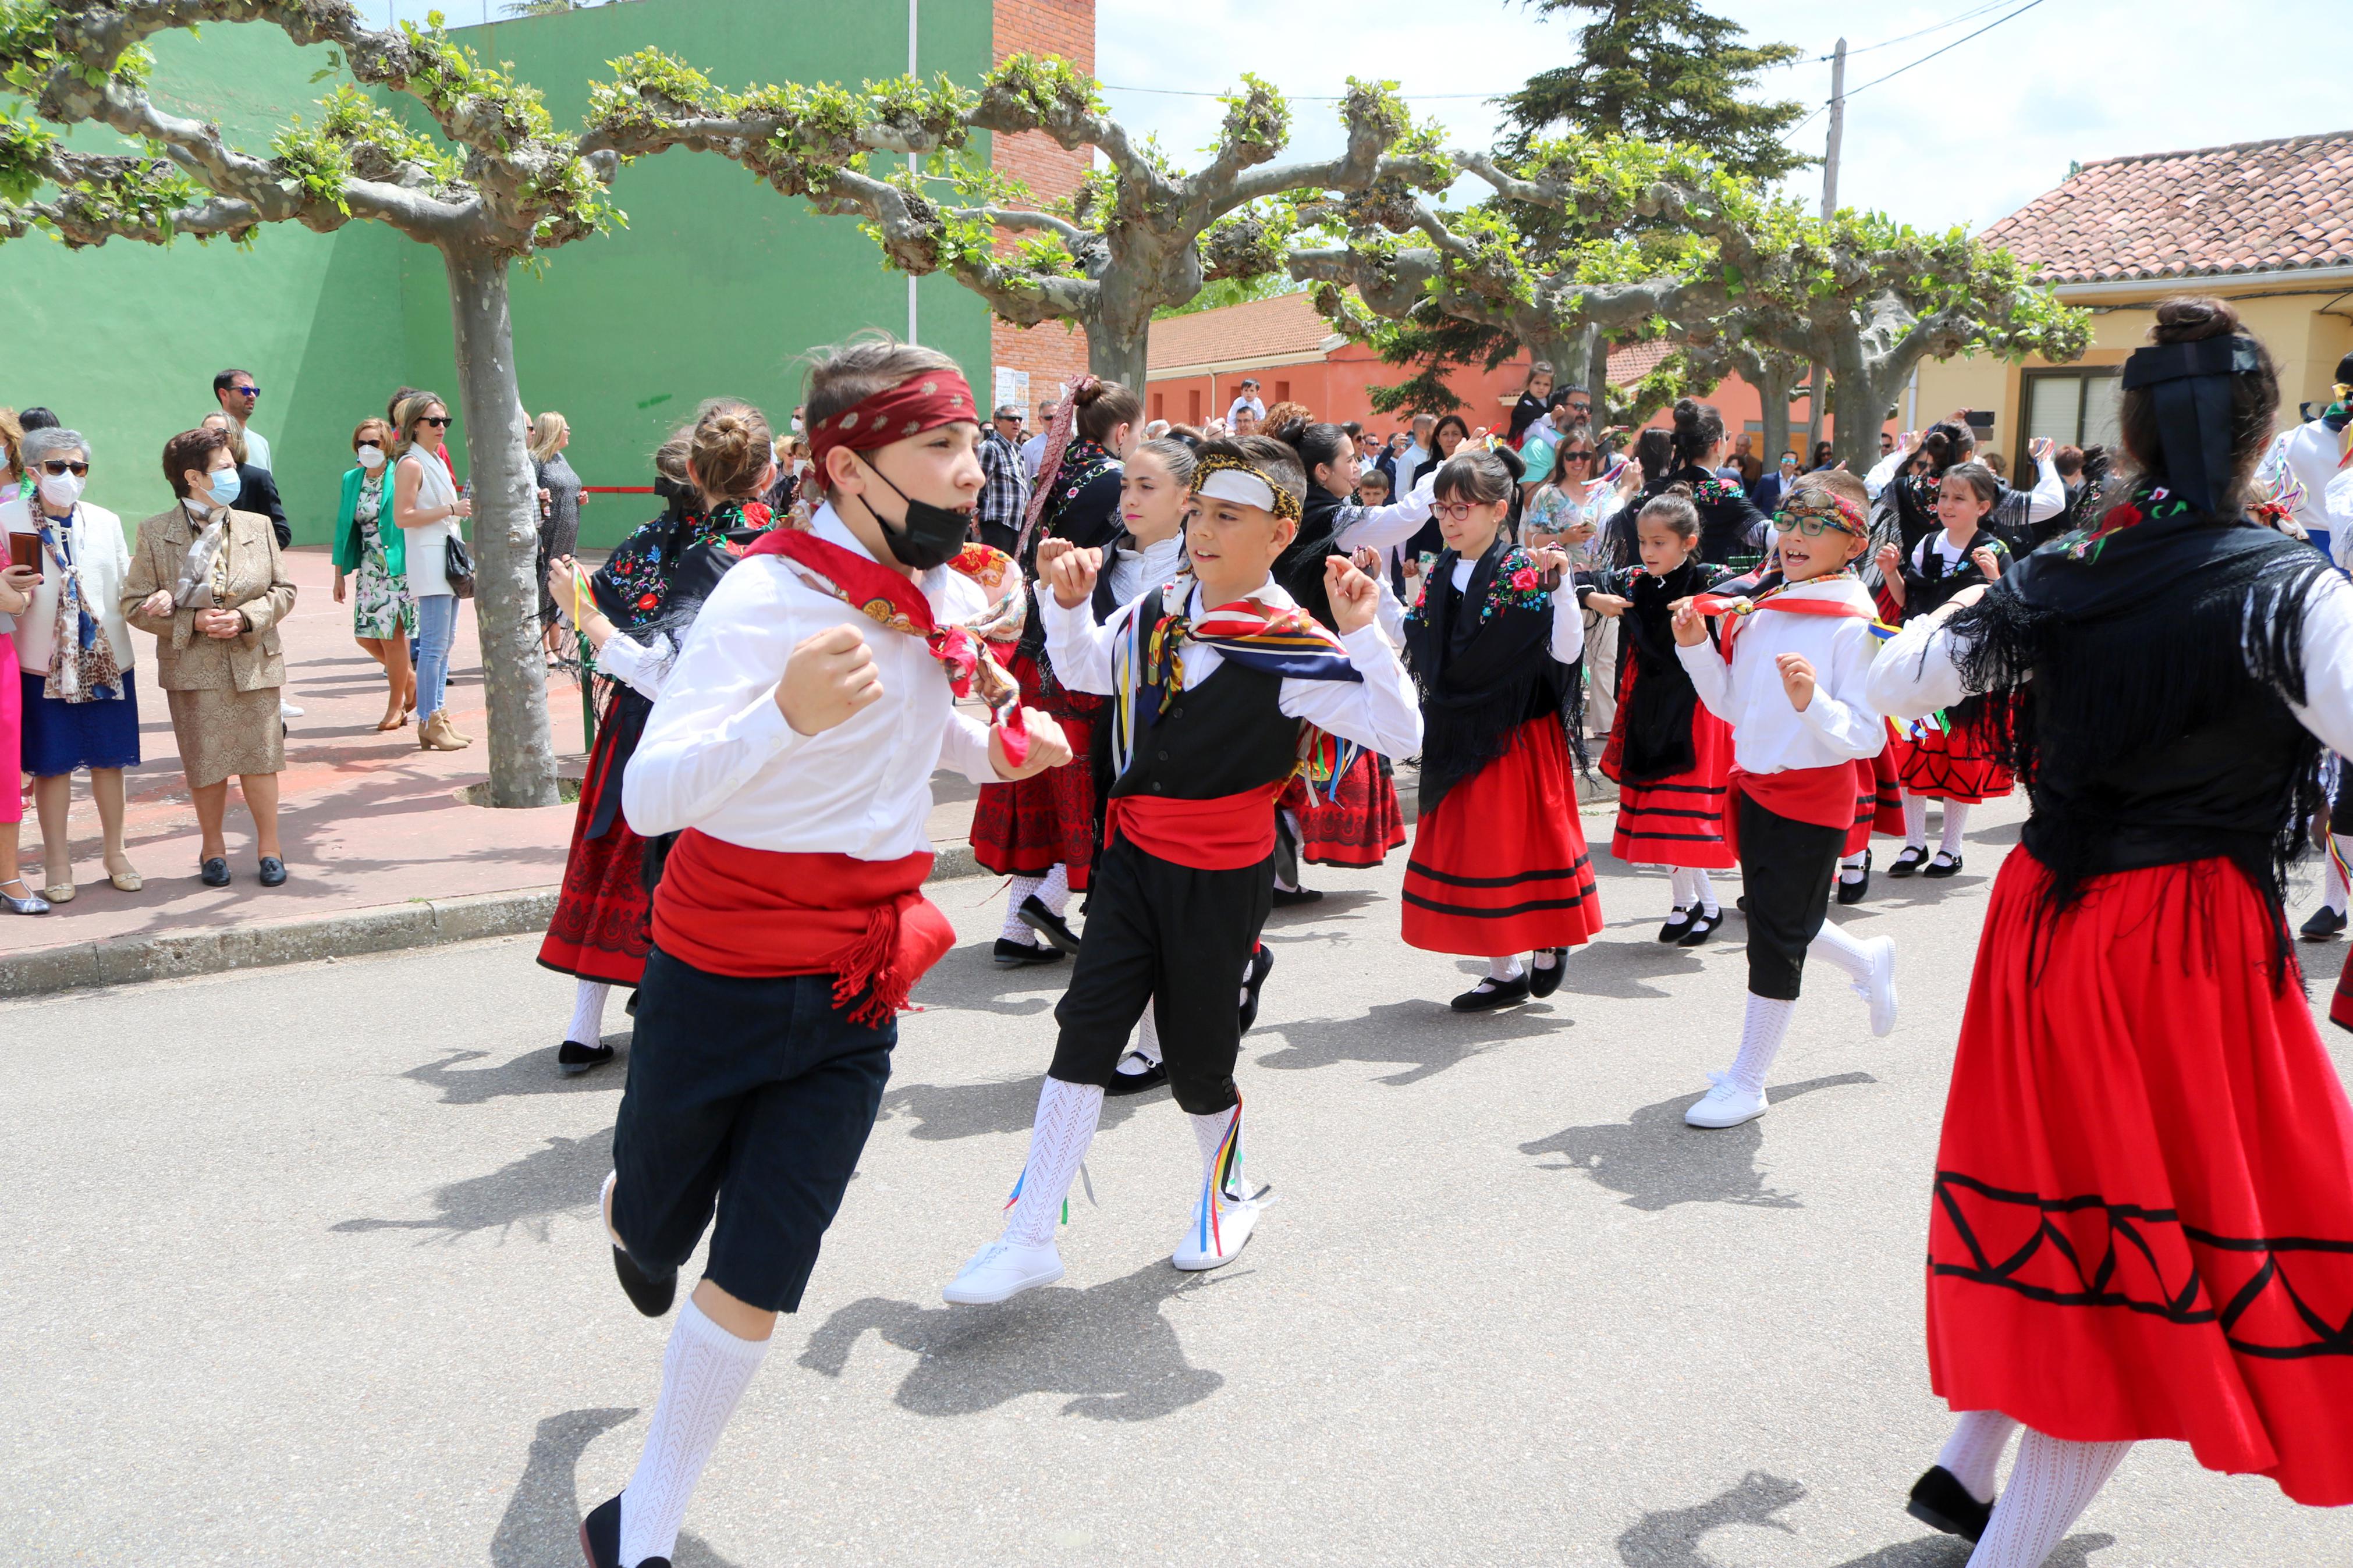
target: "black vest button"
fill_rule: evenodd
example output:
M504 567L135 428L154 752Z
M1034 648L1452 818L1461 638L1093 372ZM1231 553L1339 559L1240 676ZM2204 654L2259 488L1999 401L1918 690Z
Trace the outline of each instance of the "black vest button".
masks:
M1162 791L1164 786L1161 783L1155 781L1152 784L1152 788L1154 792L1157 793Z
M1180 706L1172 710L1169 716L1172 719L1183 719L1185 710Z
M1157 752L1157 760L1161 761L1165 761L1168 760L1168 752L1165 750L1161 750Z

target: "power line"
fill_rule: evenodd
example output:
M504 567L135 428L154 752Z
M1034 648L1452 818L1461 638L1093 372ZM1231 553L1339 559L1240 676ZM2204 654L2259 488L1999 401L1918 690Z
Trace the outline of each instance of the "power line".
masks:
M2010 21L2042 4L2044 0L2027 0L2026 4L1969 34L1849 92L1846 96L1852 98L1862 91L1899 76Z

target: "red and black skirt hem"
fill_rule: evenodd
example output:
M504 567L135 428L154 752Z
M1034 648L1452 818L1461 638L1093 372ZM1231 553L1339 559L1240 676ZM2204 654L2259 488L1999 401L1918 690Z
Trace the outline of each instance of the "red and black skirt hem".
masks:
M1488 957L1586 943L1603 929L1598 886L1580 821L1573 776L1559 721L1546 716L1521 726L1504 753L1449 790L1438 805L1419 819L1401 895L1403 940L1425 951Z
M1390 769L1374 753L1361 752L1341 778L1335 798L1327 798L1324 786L1313 786L1303 777L1293 776L1278 798L1278 807L1291 814L1298 826L1300 859L1314 864L1367 869L1384 864L1388 851L1407 842L1400 802Z

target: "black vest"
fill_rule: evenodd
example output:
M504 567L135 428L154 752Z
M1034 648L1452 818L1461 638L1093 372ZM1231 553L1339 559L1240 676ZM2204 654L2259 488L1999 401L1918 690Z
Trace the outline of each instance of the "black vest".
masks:
M1282 676L1246 668L1232 658L1222 658L1219 668L1196 687L1176 693L1168 710L1147 725L1142 705L1157 700L1141 690L1134 697L1139 707L1137 733L1127 768L1111 786L1112 795L1146 795L1173 799L1206 800L1240 794L1286 780L1297 764L1301 721L1283 714L1279 706ZM1155 587L1135 611L1147 627L1162 615L1161 591Z

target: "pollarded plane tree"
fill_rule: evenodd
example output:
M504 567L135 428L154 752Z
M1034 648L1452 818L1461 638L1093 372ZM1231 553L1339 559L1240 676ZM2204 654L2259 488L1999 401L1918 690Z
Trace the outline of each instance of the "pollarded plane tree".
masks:
M1279 274L1293 240L1293 193L1357 190L1382 177L1443 181L1435 129L1415 126L1391 85L1352 81L1340 109L1346 146L1334 158L1277 163L1290 138L1290 109L1275 89L1252 76L1231 96L1211 160L1197 173L1179 173L1150 140L1139 142L1106 112L1092 79L1060 59L1015 55L990 72L976 93L942 78L868 83L860 90L786 84L727 92L690 65L651 49L611 63L617 79L595 86L586 145L632 158L680 148L716 153L823 213L861 216L890 266L917 277L943 271L981 296L1000 318L1022 327L1062 320L1084 331L1092 374L1141 390L1145 382L1148 331L1155 310L1190 300L1207 281ZM969 157L972 132L1041 132L1067 150L1092 148L1103 162L1071 195L1041 206L1023 186ZM877 173L877 153L903 154L902 166Z
M488 703L491 797L498 806L546 805L558 798L537 616L535 484L512 349L508 271L619 220L607 195L616 161L557 132L538 92L448 39L438 21L374 30L349 0L0 0L0 240L45 232L76 249L118 238L166 246L180 238L248 240L264 225L290 222L324 234L358 219L381 223L440 252L448 276L455 334L458 386L473 497L478 617ZM296 44L331 47L331 69L349 77L319 103L316 119L294 118L274 136L267 155L231 145L216 125L166 111L146 92L150 38L227 22L277 26ZM88 124L115 131L133 151L100 153L71 147L59 132ZM419 106L441 139L411 129L365 89L401 95Z

